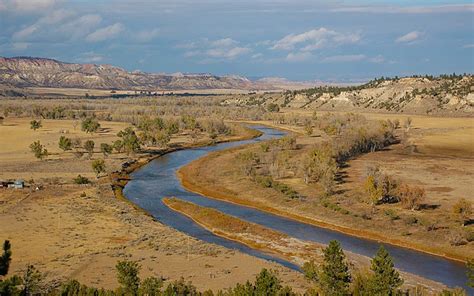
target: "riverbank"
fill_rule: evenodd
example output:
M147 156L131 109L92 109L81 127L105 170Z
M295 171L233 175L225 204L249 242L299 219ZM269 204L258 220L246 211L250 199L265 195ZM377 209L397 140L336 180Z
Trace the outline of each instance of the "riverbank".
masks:
M271 203L267 200L261 197L264 193L257 188L256 191L250 191L254 189L256 185L241 179L235 179L230 170L226 170L220 175L210 174L202 168L214 167L212 166L219 162L221 168L225 168L228 164L232 163L230 157L224 158L225 155L234 155L246 148L238 147L222 151L214 152L189 164L178 171L178 177L183 187L190 191L212 198L245 206L308 224L329 229L353 236L394 245L461 262L465 262L469 256L435 247L430 244L419 244L396 238L389 237L380 232L375 232L360 228L355 225L347 226L330 221L319 219L302 214L301 211L297 213L290 211L288 206ZM252 192L246 195L232 187L228 186L230 183L234 184L238 183L247 189L247 193ZM228 176L226 180L221 179L222 175Z
M287 235L254 223L251 223L223 213L214 209L201 206L175 198L164 198L163 203L171 209L192 219L195 223L217 235L230 240L236 241L249 247L269 254L274 255L298 265L302 266L306 261L315 260L315 262L322 262L322 245L320 244L293 239Z

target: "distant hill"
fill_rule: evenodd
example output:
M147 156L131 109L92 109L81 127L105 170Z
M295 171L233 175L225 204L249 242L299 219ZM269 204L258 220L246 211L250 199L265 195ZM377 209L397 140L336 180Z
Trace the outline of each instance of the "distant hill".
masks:
M384 111L428 114L437 113L474 113L474 75L443 75L438 77L428 76L397 78L383 78L374 80L360 86L323 86L296 91L288 91L279 96L240 98L226 100L227 104L247 105L252 104L262 105L277 104L282 107L287 107L320 110L337 111L355 111L359 110L376 111Z
M253 82L244 77L236 76L217 76L209 74L160 74L146 73L137 71L129 72L121 68L109 65L83 64L67 63L45 58L22 57L4 58L0 57L0 84L16 87L37 87L70 88L106 89L129 90L167 90L202 89L230 89L263 90L274 88L271 84L263 82Z

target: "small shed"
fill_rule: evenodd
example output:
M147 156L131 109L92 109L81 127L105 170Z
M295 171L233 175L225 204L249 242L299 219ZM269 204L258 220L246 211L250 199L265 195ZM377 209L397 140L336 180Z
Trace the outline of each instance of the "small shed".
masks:
M23 189L24 187L24 182L25 184L24 180L20 179L16 180L13 183L13 188L18 189Z

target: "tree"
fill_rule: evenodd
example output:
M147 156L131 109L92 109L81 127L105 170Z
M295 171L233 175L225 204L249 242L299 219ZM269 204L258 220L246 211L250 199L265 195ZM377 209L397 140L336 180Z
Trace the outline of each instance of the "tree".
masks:
M460 221L462 226L465 226L466 222L468 222L473 212L472 208L472 204L468 201L463 198L453 205L453 213L457 216L456 218Z
M312 261L305 262L302 267L303 272L306 278L311 281L316 282L318 282L318 268L313 259Z
M5 240L3 244L3 252L0 258L0 275L3 276L7 274L9 269L9 264L10 266L12 252L11 249L11 245L9 241L10 240Z
M106 167L105 162L103 159L97 159L92 162L92 168L95 173L97 178L98 178L100 174L106 171Z
M425 190L421 187L415 186L411 187L405 184L401 184L403 185L400 185L397 191L400 199L404 208L412 210L416 210L420 208L421 203L424 201L425 197Z
M364 184L364 189L366 193L367 194L373 209L375 209L376 204L377 205L381 198L383 194L381 187L378 187L374 176L370 175L366 178L366 180Z
M43 275L32 265L28 265L25 271L21 280L22 284L23 287L20 295L30 296L31 295L40 295L42 291Z
M61 136L58 144L60 149L64 150L62 151L67 151L72 149L72 143L71 139L68 138L64 136Z
M111 154L113 150L113 146L109 144L105 143L101 143L100 148L101 152L103 153L104 157L106 157Z
M274 103L270 103L269 105L268 103L267 110L267 111L272 112L279 112L280 110L280 109L279 105Z
M373 295L378 295L382 296L389 295L394 295L398 287L399 287L403 284L403 280L398 272L394 267L393 260L392 258L383 246L380 246L379 250L371 262L371 269L373 273L371 288L372 288Z
M139 288L140 284L140 280L138 276L141 266L135 261L128 261L119 261L116 265L117 279L121 287L121 289L124 295L138 295Z
M35 157L41 160L48 156L48 152L40 142L41 141L35 141L29 146L31 151L34 153Z
M42 127L42 125L41 120L33 120L31 121L30 122L30 128L34 130L35 131L40 128Z
M115 150L117 153L121 153L123 150L123 142L121 140L118 140L114 141L113 145L112 145Z
M130 127L128 127L117 134L117 136L123 139L121 140L123 149L127 154L128 155L136 152L140 149L140 145L139 140L134 130Z
M320 286L325 295L332 295L336 296L341 295L349 295L349 284L351 281L351 277L345 255L342 250L338 241L332 240L327 247L323 250L324 256L324 261L319 278Z
M81 125L81 130L86 132L87 133L93 133L97 131L100 127L100 123L94 118L90 118L90 117L82 120Z
M264 268L261 272L257 275L255 283L255 294L258 295L278 295L278 293L282 287L281 283L277 276L276 277L275 273Z
M140 285L139 291L139 295L148 296L157 296L161 295L161 290L160 290L163 285L163 280L155 277L150 277L145 279L144 279Z
M84 148L87 152L89 156L89 158L91 158L93 154L95 144L93 140L87 140L84 144Z
M161 147L166 148L171 139L170 134L166 131L160 131L156 134L155 139L157 144Z

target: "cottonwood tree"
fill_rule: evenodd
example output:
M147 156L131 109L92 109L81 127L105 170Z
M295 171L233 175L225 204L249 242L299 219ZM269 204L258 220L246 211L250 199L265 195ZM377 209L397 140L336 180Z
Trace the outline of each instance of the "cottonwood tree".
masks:
M68 138L64 136L61 136L59 140L59 141L58 145L61 150L66 151L71 150L72 148L72 143L71 139Z
M87 140L84 144L84 148L88 154L88 157L91 158L92 158L92 157L94 150L95 144L93 140Z
M3 252L1 256L0 257L0 276L5 276L8 272L11 260L12 251L11 250L11 245L9 240L5 240L3 244Z
M112 153L113 151L113 146L109 144L105 143L101 143L100 148L100 149L103 154L105 158L106 157Z
M30 128L34 130L35 131L40 128L42 127L42 123L41 120L33 120L31 121L30 122Z
M380 246L379 250L375 256L371 261L371 269L373 273L371 280L371 285L372 295L378 295L382 296L389 295L394 295L399 287L403 284L403 280L398 272L394 267L393 260L392 258L383 246Z
M398 189L398 195L404 208L412 210L416 210L419 209L422 203L425 199L426 198L425 194L425 190L421 187L415 186L409 186L406 184L402 184Z
M35 141L29 146L35 157L41 160L42 160L48 156L48 150L39 142L41 141Z
M132 154L136 152L140 149L140 144L139 139L136 134L134 130L130 127L128 127L120 132L116 135L122 139L121 142L123 151L128 155Z
M321 272L319 276L319 284L322 291L325 295L343 296L349 294L349 285L351 281L351 277L345 255L338 241L332 240L329 244L323 251L324 257L324 261L321 268Z
M473 212L472 205L470 202L463 198L456 202L453 206L453 212L458 220L460 221L462 226L465 226L466 222L468 222Z
M81 125L81 130L86 132L87 133L94 133L100 128L100 124L97 120L97 119L89 117L82 120Z
M93 170L95 173L97 178L98 178L100 174L105 172L106 171L106 167L105 162L103 159L97 159L93 161L91 165Z

